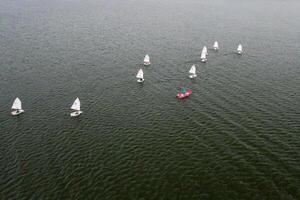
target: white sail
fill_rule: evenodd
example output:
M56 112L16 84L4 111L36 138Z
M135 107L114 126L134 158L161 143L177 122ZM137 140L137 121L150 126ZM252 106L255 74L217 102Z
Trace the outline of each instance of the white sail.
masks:
M144 59L144 63L150 63L150 59L149 55L146 55Z
M205 46L204 45L202 52L205 52L206 55L208 55L207 47Z
M71 109L78 111L80 111L80 101L78 97L77 97L72 106L71 105Z
M213 47L215 50L219 49L219 46L217 41L215 41Z
M143 79L143 71L144 70L140 69L137 74L136 77L136 78L141 79Z
M23 109L22 108L22 105L21 100L17 97L14 101L12 107L12 109L19 110Z
M202 51L201 55L201 59L206 59L206 52L204 51Z
M195 65L192 65L192 66L189 71L190 74L196 74L196 69Z
M238 52L242 52L243 50L242 51L242 46L243 45L239 44L237 50Z
M204 51L202 51L201 56L201 62L206 62L207 61L206 54Z

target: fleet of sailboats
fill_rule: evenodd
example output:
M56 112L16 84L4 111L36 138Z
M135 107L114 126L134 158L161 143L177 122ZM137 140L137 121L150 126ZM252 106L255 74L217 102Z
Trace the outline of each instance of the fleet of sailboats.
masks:
M12 109L11 114L15 116L20 114L25 112L22 108L22 104L21 100L17 97L14 101L12 106L11 109ZM82 112L83 113L80 108L81 104L79 98L77 97L70 108L74 111L69 115L73 117L79 116ZM192 65L189 71L189 78L193 79L197 77L196 70L196 66ZM144 82L144 74L142 69L139 69L139 70L136 76L137 80L137 82L141 83ZM207 60L206 56L208 55L207 47L205 46L204 46L201 53L201 62L206 62ZM144 65L150 65L150 59L149 55L146 55L144 59ZM237 50L238 55L243 53L243 48L241 44L239 44ZM217 50L219 49L219 45L217 41L215 41L213 45L213 50ZM184 95L182 92L176 97L180 98L188 96L191 92L191 90L190 89L187 96L184 92Z

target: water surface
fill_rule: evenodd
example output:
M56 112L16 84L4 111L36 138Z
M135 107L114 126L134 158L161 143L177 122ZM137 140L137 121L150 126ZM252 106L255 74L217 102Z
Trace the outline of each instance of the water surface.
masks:
M300 2L294 0L280 1L262 0L258 1L216 0L211 1L199 0L97 0L1 0L0 5L0 122L1 129L0 144L0 199L214 199L300 199L300 50L299 36ZM9 112L13 99L18 96L22 100L25 113L17 117L11 117ZM69 118L70 106L77 96L81 99L83 114L77 119ZM180 101L174 97L181 86L189 87L194 91L190 98ZM208 63L200 63L200 51L205 44L209 48ZM142 85L137 83L135 76L139 68L143 68L146 81ZM192 64L196 64L198 76L195 80L188 79L188 71ZM151 56L152 65L147 67L141 66L145 53ZM239 43L243 44L245 53L241 57L233 53ZM211 48L215 40L219 40L220 50L215 53Z

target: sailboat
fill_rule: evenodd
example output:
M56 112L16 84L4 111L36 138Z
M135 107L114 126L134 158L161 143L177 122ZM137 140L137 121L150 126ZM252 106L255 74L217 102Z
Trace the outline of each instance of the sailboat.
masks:
M21 100L17 97L14 101L12 106L11 109L14 110L10 113L13 115L18 115L24 112L23 108L22 110L22 105Z
M237 51L238 54L242 54L243 50L242 51L242 46L243 45L239 44L237 50Z
M71 109L75 111L76 112L72 112L70 115L71 117L75 117L80 115L82 112L80 109L80 101L78 97L77 97L73 104L72 103Z
M147 65L145 66L152 64L150 63L150 59L149 55L145 55L144 61L144 65Z
M201 62L206 62L207 60L206 56L206 52L204 51L202 51L201 56Z
M137 74L136 77L137 78L138 78L137 82L141 83L144 82L143 74L143 70L141 69L140 69Z
M204 46L202 50L202 53L204 51L207 57L208 54L208 51L206 46Z
M197 77L196 70L196 69L195 65L192 65L191 69L190 67L189 73L190 75L189 76L191 79Z
M219 46L217 41L215 41L213 46L214 50L219 50Z

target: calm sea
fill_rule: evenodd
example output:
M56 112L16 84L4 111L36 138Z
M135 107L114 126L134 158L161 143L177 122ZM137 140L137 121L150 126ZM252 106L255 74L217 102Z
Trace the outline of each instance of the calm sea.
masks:
M286 200L300 199L300 1L293 0L123 0L0 0L0 199L52 199L155 200L229 199ZM70 106L77 96L81 99L83 114L78 118L70 118ZM15 97L20 97L25 113L17 117L10 116L10 108ZM175 97L181 86L193 89L193 94L187 99L178 101ZM145 84L137 84L135 76L140 67L144 70ZM200 62L200 53L205 44L208 48L208 60L206 64ZM192 64L196 65L198 76L195 80L188 79L188 71ZM151 56L152 65L145 67L141 64L146 53ZM234 52L240 42L244 48L244 55L239 56ZM219 41L220 49L217 53L211 49L215 40Z

